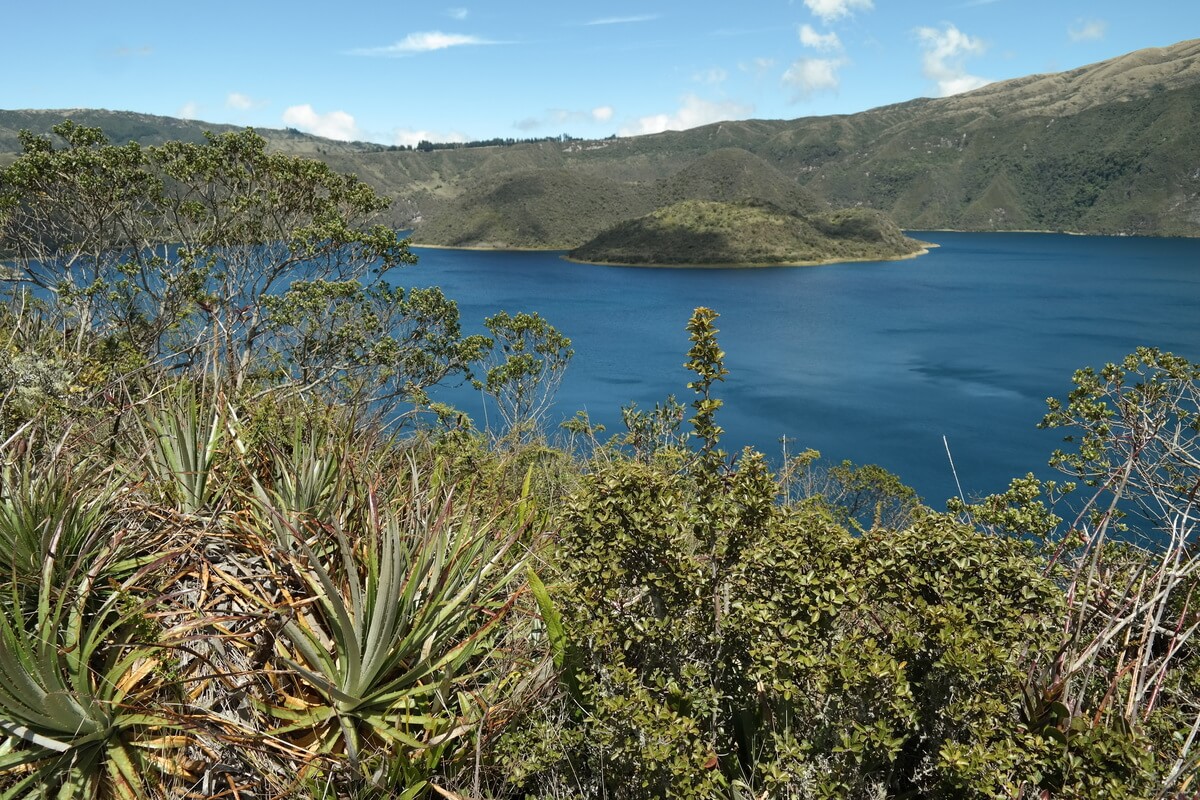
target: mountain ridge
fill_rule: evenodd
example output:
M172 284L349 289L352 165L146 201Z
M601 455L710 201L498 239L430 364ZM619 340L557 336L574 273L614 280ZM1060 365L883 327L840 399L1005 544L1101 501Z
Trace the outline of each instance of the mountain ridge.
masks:
M1013 78L947 98L919 98L850 114L782 120L725 121L683 131L597 141L528 143L499 147L403 152L382 145L337 142L294 131L260 130L274 148L322 159L335 169L356 173L396 201L388 221L403 227L439 226L464 193L526 171L557 170L603 173L610 181L636 187L659 182L716 149L735 148L754 154L816 197L835 206L876 208L904 227L975 230L1060 230L1090 233L1194 236L1200 234L1200 38L1165 47L1149 48L1066 71ZM0 151L15 149L15 114L37 133L60 120L51 112L0 112ZM96 116L75 121L95 125L98 118L125 135L160 118L137 114L135 122L123 122L119 112L85 112ZM167 130L225 130L233 127L176 120Z

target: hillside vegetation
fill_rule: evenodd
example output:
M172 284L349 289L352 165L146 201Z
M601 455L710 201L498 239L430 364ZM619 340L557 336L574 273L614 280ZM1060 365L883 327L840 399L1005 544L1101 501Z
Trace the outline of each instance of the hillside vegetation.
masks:
M709 201L721 203L769 205L782 215L812 214L826 207L796 182L751 153L737 148L724 148L702 156L660 181L638 184L617 181L590 169L556 169L526 170L482 180L443 204L431 220L420 225L413 235L416 244L458 247L497 247L567 249L579 247L603 231L653 211L685 201ZM781 252L780 241L762 245ZM667 263L662 258L638 263ZM729 250L713 252L713 258Z
M417 226L417 237L430 243L448 242L479 231L478 221L495 218L498 233L520 237L500 205L468 212L453 200L511 180L535 193L542 187L519 176L533 170L580 172L578 190L584 194L610 191L607 182L592 182L594 175L644 191L708 155L729 147L748 151L834 207L870 207L888 213L901 227L982 230L1036 229L1160 235L1197 235L1200 223L1200 39L1149 49L1069 71L1004 81L949 98L915 100L853 114L779 121L753 120L724 122L685 131L593 142L547 143L403 153L376 145L334 142L290 131L264 131L273 149L320 158L339 172L354 172L394 201L388 220L399 227ZM202 130L224 131L224 126L127 113L75 110L0 112L0 165L19 149L15 132L22 127L42 134L66 116L104 129L115 142L135 139L151 145L170 138L196 140ZM739 198L684 193L656 198L647 206L634 202L624 220L682 199L734 200ZM575 230L548 228L540 234L558 247L569 241ZM580 208L604 211L610 206L603 198L574 199ZM621 220L605 217L600 229Z
M785 213L798 216L813 214L827 209L828 205L798 184L794 177L790 177L745 149L731 147L718 149L700 156L669 176L656 183L652 191L657 206L669 205L686 200L697 200L727 203L751 203L768 204Z
M500 177L482 180L447 202L427 221L422 222L413 236L417 244L459 247L569 249L590 238L614 222L651 208L648 198L634 187L588 171L557 168L521 171Z

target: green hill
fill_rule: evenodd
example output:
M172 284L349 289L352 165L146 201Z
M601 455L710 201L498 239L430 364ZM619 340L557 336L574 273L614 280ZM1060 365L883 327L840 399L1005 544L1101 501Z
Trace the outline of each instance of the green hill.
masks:
M616 182L601 175L579 170L546 169L530 170L483 180L472 185L442 207L431 219L416 230L413 240L418 244L459 247L566 249L587 240L608 226L632 213L644 213L652 207L650 201L633 186Z
M656 194L658 206L669 205L686 200L704 200L725 203L767 203L791 214L811 214L825 209L827 205L798 184L795 179L786 175L760 158L743 149L730 147L706 153L658 183Z
M614 179L591 168L526 168L509 174L485 175L451 198L444 200L416 230L413 238L418 244L440 246L570 249L581 245L607 228L638 217L660 207L689 200L745 204L769 204L788 214L811 214L828 207L796 182L753 154L739 148L723 148L699 156L663 179L648 184ZM427 207L437 202L429 197Z
M130 112L87 109L31 110L0 110L0 152L19 152L18 132L22 129L45 135L56 124L67 118L81 125L101 128L112 143L121 144L136 141L144 145L160 145L170 141L203 142L205 132L222 133L241 130L241 126L228 125ZM274 148L298 155L322 156L384 152L392 148L367 142L343 142L322 138L290 129L265 129L258 131Z
M836 261L896 259L923 252L924 244L904 236L898 227L880 212L863 209L828 211L807 218L794 215L772 205L685 200L634 220L619 223L569 254L571 259L585 262L648 265L742 265L751 266L815 264Z

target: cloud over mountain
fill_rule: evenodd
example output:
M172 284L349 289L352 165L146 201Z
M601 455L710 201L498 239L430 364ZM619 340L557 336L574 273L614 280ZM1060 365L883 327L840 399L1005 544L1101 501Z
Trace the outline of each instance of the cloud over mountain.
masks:
M963 33L954 24L946 23L943 28L920 27L916 31L921 48L924 52L922 57L923 75L936 82L939 96L948 96L976 89L990 83L988 79L970 74L964 64L969 57L981 55L987 48L982 40Z
M632 123L621 128L620 135L625 136L658 133L669 130L685 130L714 122L749 117L753 112L753 107L730 101L709 101L692 94L688 94L683 97L681 107L672 113L663 113L644 116Z
M346 141L353 141L362 138L353 116L341 110L320 114L309 104L290 106L283 112L282 119L285 124L305 132L331 139Z

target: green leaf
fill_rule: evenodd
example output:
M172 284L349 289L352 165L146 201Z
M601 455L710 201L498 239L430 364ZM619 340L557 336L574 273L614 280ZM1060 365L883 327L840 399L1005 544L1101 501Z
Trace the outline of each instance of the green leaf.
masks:
M568 644L561 616L555 606L545 586L533 569L529 568L526 573L530 588L537 604L545 626L554 665L560 671L564 669Z

